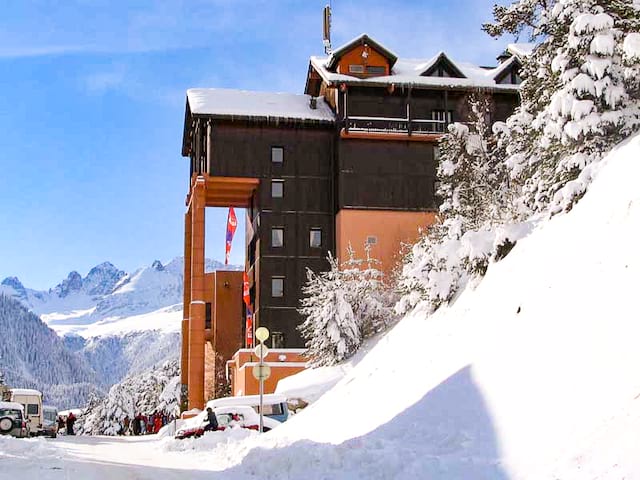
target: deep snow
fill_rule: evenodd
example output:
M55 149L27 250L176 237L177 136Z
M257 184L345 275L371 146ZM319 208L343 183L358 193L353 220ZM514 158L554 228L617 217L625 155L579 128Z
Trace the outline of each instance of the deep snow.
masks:
M40 454L39 479L64 478L79 461L97 462L101 474L89 478L122 478L123 464L156 463L165 467L143 470L154 474L146 477L139 467L126 467L139 478L179 478L178 469L193 469L193 479L210 469L207 478L372 479L605 479L640 478L640 459L637 435L640 424L640 359L637 290L640 280L640 191L636 185L640 174L640 136L635 136L607 157L587 194L572 211L541 223L500 262L492 265L478 286L468 286L453 305L427 317L419 307L383 337L318 401L269 434L181 443L170 438L125 440L75 439L72 444L0 439L0 462L13 474ZM94 442L92 447L79 447L81 443Z

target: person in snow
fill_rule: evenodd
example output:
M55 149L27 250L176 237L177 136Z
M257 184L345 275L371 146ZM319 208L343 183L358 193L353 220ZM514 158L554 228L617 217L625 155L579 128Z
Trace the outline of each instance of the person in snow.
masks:
M140 414L136 414L134 418L132 425L133 435L138 436L140 433Z
M218 425L217 418L211 407L207 407L207 417L208 423L203 430L208 431L215 431L218 429Z
M128 434L130 427L130 418L126 415L123 421L123 434L126 435Z
M67 435L75 435L74 430L74 425L76 420L76 416L71 411L67 417L66 424L66 431Z
M57 419L58 429L58 433L62 433L65 428L66 424L66 421L60 414Z

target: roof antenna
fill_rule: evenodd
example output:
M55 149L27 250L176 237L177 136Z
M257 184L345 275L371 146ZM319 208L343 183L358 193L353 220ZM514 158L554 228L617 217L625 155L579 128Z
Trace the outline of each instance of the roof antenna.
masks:
M331 6L327 4L324 8L323 17L323 42L325 54L330 55L332 50L331 47L331 41L330 37L331 31Z

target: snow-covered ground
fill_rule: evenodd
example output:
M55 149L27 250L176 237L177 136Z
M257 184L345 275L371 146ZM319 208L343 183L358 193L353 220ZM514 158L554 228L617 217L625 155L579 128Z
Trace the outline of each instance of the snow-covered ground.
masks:
M572 211L542 223L501 262L491 265L481 284L466 289L453 305L428 318L419 308L386 334L318 401L270 433L199 439L184 443L169 438L115 439L95 438L54 441L0 439L0 466L9 479L28 469L25 478L188 478L204 478L247 479L495 479L499 480L568 479L640 479L640 359L637 290L640 280L640 189L636 186L640 173L640 136L636 136L608 156L587 194Z

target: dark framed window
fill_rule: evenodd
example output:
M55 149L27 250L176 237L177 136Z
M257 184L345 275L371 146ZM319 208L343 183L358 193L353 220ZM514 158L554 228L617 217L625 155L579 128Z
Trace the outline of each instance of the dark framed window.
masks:
M205 329L211 329L212 327L212 306L211 302L206 302L205 307Z
M284 193L284 181L282 180L272 180L271 183L271 194L272 198L282 198Z
M272 277L271 284L271 296L274 297L283 297L284 295L284 277Z
M283 147L271 147L271 160L273 164L282 164L284 159L284 151Z
M270 348L276 349L280 349L285 348L284 337L284 333L280 332L272 332L271 335L271 341L272 347Z
M377 236L372 235L368 235L366 240L366 244L371 245L375 245L378 243L378 239Z
M385 75L387 69L383 66L366 66L366 73L370 75L379 76Z
M322 230L319 228L311 228L310 231L309 242L309 246L312 248L320 248L322 245Z
M349 68L349 73L354 73L361 74L365 72L364 65L354 64L350 64L348 68Z
M283 247L284 241L284 228L282 227L272 227L271 232L271 247Z
M38 415L39 413L39 405L37 404L27 404L27 409L26 414L29 415Z

